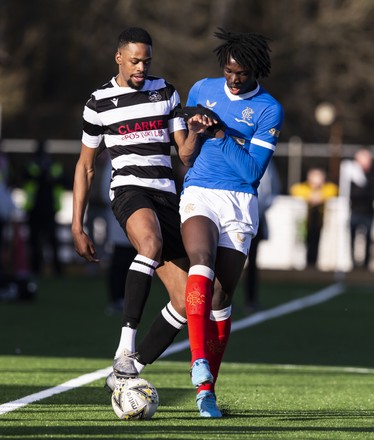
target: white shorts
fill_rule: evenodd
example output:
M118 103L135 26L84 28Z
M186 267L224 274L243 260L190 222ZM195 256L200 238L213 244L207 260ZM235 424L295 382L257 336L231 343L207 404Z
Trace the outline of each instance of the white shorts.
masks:
M247 193L224 190L218 190L192 186L185 189L180 200L180 214L182 224L191 217L200 215L210 218L216 225L219 232L219 239L218 246L237 250L247 255L250 247L251 240L257 233L259 220L258 217L258 200L256 196Z

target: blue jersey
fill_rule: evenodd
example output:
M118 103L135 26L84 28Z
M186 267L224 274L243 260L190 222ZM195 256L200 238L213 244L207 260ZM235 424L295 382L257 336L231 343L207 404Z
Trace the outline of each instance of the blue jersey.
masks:
M185 176L184 187L193 186L243 192L257 195L257 188L275 149L283 120L283 110L281 105L259 85L252 91L244 94L234 95L228 89L225 78L207 78L199 81L191 88L186 106L195 106L199 104L211 109L226 126L225 137L221 139L203 137L203 141L200 152L194 163Z

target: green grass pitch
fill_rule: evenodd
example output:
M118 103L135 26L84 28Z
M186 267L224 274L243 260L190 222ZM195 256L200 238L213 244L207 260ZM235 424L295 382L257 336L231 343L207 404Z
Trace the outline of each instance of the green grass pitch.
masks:
M373 329L374 291L372 283L347 284L343 293L327 302L267 321L233 333L225 356L217 386L218 403L224 415L221 420L200 419L195 404L195 392L189 381L189 351L185 350L158 361L145 369L142 375L156 386L160 397L160 407L150 421L120 421L111 408L109 393L104 392L102 379L30 404L11 412L0 415L0 439L7 439L226 439L374 439L374 403L373 382L374 376ZM108 316L104 312L106 301L106 279L101 275L93 277L72 275L59 279L47 277L41 280L37 300L29 303L0 303L0 405L48 389L85 374L110 366L119 337L121 315ZM263 279L260 294L263 310L309 295L325 287L320 281L284 281ZM153 316L167 300L166 295L156 279L139 333L140 337ZM239 285L235 298L233 321L246 317L242 308L243 285ZM188 334L183 330L177 341L183 341Z

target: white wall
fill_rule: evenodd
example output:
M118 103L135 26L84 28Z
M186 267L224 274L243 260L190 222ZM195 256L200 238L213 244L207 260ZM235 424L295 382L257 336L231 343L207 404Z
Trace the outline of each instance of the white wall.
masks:
M306 213L306 205L304 201L290 196L278 196L267 212L267 217L269 229L269 239L260 242L258 252L258 267L266 269L288 270L292 269L301 270L306 267L306 251L302 236L301 230ZM349 208L345 198L338 198L329 199L326 206L317 266L321 271L349 271L352 267L350 251L348 221L349 217ZM76 260L76 255L71 246L71 239L70 226L72 214L72 191L66 191L63 196L62 203L62 209L57 216L57 220L61 224L60 235L63 245L62 251L64 261ZM24 198L22 190L18 189L13 191L12 195L17 206L17 218L22 219L23 215L21 208Z
M306 204L303 200L287 196L278 196L267 212L267 217L269 228L269 240L260 241L258 253L258 264L260 268L269 269L303 269L306 265L306 251L301 232L306 213ZM324 225L322 231L317 266L320 270L329 271L345 271L350 270L352 265L350 254L348 220L349 209L345 199L341 198L333 198L328 201L325 210Z

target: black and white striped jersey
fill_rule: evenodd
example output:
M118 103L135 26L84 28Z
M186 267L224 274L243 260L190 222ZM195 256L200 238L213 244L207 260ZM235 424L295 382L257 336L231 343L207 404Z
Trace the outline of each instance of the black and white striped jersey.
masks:
M82 143L91 148L98 148L103 139L108 149L112 163L112 176L110 197L113 198L113 188L128 185L146 187L158 190L176 193L171 163L171 148L170 133L186 128L183 118L173 118L174 109L180 105L180 96L174 87L163 79L149 76L141 90L136 90L129 87L120 87L117 83L115 78L95 91L85 105L83 116L83 126Z

